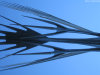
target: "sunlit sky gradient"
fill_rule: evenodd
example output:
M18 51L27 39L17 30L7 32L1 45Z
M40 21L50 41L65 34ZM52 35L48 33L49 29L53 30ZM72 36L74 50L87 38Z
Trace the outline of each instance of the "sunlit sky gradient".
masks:
M100 32L100 12L100 2L85 2L85 0L5 0L11 3L17 3L23 5L32 7L51 14L75 24L88 29L96 32ZM0 75L37 75L100 75L100 53L98 52L89 52L87 53L78 55L56 60L43 63L30 66L25 67L12 70L11 70L0 72ZM34 16L34 15L17 11L3 7L0 6L0 15L6 16L7 17L11 19L21 23L24 24L31 24L35 25L46 24L44 23L43 23L29 19L23 17L22 15L29 16ZM1 66L7 64L18 63L18 61L23 62L27 60L28 61L30 61L39 57L35 56L26 56L28 57L21 56L23 57L17 56L19 57L13 56L15 57L10 57L4 60L1 60L0 63ZM55 43L54 44L56 46L60 46L63 48L83 48L90 48L90 46L79 45L73 44L66 44L58 43L60 44ZM73 37L78 38L87 37L92 37L94 36L90 36L78 34L61 34L63 35L53 36L54 37L71 38ZM11 22L8 22L8 21L1 18L0 17L0 22L6 24L11 24ZM39 31L44 33L48 30L43 30L35 29L33 30ZM40 47L35 48L38 49L44 50L47 48L42 47L42 49ZM2 52L0 55L2 56L7 53ZM32 52L32 48L30 51L26 51L28 52ZM1 29L5 30L3 29L5 28L1 27L0 28ZM9 53L14 51L9 51L8 53ZM49 44L53 44L53 43L46 43ZM46 57L45 55L44 57Z

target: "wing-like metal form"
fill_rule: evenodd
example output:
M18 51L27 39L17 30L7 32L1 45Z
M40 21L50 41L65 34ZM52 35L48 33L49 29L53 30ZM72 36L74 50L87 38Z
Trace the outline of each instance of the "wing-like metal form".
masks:
M5 31L0 30L0 34L1 33L5 34L5 36L0 36L0 40L2 39L7 41L1 42L0 41L0 45L12 44L16 44L17 45L9 48L8 48L0 50L0 52L5 51L6 51L22 47L25 47L25 49L20 50L11 54L5 56L1 58L0 59L6 58L7 57L17 55L15 56L22 55L38 55L43 54L41 55L50 54L54 54L53 56L46 58L33 61L29 62L22 63L11 65L6 66L3 68L6 68L1 70L1 71L6 70L13 69L26 66L32 65L45 62L54 60L62 58L76 55L92 51L99 51L100 49L100 33L97 33L84 28L59 18L47 13L36 9L21 5L13 3L6 2L2 1L0 1L0 5L3 6L20 11L24 12L28 12L29 13L34 14L40 17L40 18L36 18L28 16L23 16L25 17L36 20L43 22L47 24L50 24L56 26L56 27L37 26L31 25L24 25L17 22L6 17L2 16L0 16L0 18L3 18L13 23L14 24L10 24L10 26L2 24L0 24L0 26L3 26L16 31L17 32L13 32ZM61 48L48 45L45 45L43 44L48 42L56 42L71 43L87 45L95 47L96 48L82 49L63 49ZM48 36L60 34L65 32L70 33L78 33L90 35L97 36L97 38L78 39L73 39L57 38L50 38L46 36ZM42 46L44 47L51 48L55 51L47 52L30 53L20 53L34 47L36 47L37 46ZM44 29L52 30L56 30L56 32L44 34L41 34L29 28L30 27ZM25 30L19 29L11 26L11 25L15 25L23 27L23 28L27 30ZM65 25L73 28L75 29L68 28L61 25ZM40 19L41 17L43 19Z
M29 28L18 23L14 21L3 16L1 16L1 17L6 19L22 27L26 29L27 30L23 30L19 29L9 26L1 24L0 25L11 29L16 31L17 32L13 32L1 31L0 32L1 33L5 34L7 36L1 36L0 40L1 39L5 39L7 41L3 42L0 42L0 45L7 44L16 44L16 46L1 50L0 51L5 51L18 48L23 47L27 47L25 49L18 51L14 53L1 58L0 59L2 59L15 54L18 53L22 52L33 47L35 47L39 45L40 44L46 43L46 41L42 42L44 41L40 41L35 38L34 39L30 38L32 39L24 38L25 37L39 36L42 36L43 38L47 38L47 37L33 30L29 29ZM30 43L34 42L32 43L38 43L38 45L33 44L33 45L28 44L25 42L32 42Z

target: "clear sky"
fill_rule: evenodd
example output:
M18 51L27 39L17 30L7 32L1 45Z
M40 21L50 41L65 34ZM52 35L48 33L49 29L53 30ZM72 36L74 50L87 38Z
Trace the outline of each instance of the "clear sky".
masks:
M77 25L88 29L96 32L100 32L99 26L100 24L100 2L94 2L83 0L5 0L11 3L17 3L23 5L32 7L51 14L56 16L60 18L68 21ZM11 70L0 72L0 75L37 75L100 75L100 53L98 52L89 52L87 53L78 55L52 61L47 62L34 65L21 68ZM44 23L43 23L29 19L22 17L22 15L29 16L34 16L34 15L17 11L3 7L0 6L0 15L2 15L7 17L11 19L21 23L24 24L28 24L39 25L43 24L44 26ZM1 67L3 65L21 62L30 61L34 59L37 59L38 57L38 56L17 56L19 57L13 56L15 57L10 57L4 60L1 60L0 63ZM89 46L87 46L75 44L71 44L55 43L54 43L51 42L46 44L52 45L64 48L79 48L92 48ZM73 37L78 38L85 38L92 37L94 36L90 36L79 34L61 34L63 35L51 36L54 37L71 38ZM1 18L0 17L0 22L4 24L11 24L11 22L8 22L8 21ZM48 31L46 30L40 30L35 28L34 30L45 33ZM0 57L4 55L9 53L15 51L14 49L13 51L9 51L8 53L2 52ZM34 49L40 49L45 51L46 48L42 47L38 47ZM0 30L5 30L5 28L4 27L0 27ZM34 50L32 49L31 49L26 52L31 52ZM6 46L0 46L0 50L1 49ZM43 57L47 57L49 56L44 56ZM39 56L40 57L42 57L42 56Z

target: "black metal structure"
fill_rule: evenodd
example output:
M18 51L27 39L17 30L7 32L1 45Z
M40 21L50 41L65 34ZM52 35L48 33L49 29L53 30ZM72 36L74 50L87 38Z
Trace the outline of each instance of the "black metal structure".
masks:
M0 36L0 40L1 39L7 40L4 42L0 42L0 45L11 44L15 44L17 45L9 48L8 48L0 50L0 52L5 51L6 51L22 47L26 47L26 48L11 54L5 56L1 58L0 59L8 58L6 57L17 55L15 56L22 55L38 55L43 54L41 55L50 54L54 54L53 56L46 58L33 61L29 62L16 64L5 66L5 69L3 69L0 71L6 70L13 69L30 65L41 63L58 59L62 58L76 55L84 53L91 51L99 51L100 49L99 44L100 46L100 33L97 33L84 28L71 23L67 21L66 21L54 16L42 11L32 8L25 6L21 6L23 5L16 4L5 2L0 2L0 5L6 7L16 10L33 14L41 18L37 18L28 16L23 16L25 17L36 20L50 24L51 24L57 27L40 26L24 25L21 24L4 16L1 15L0 18L3 18L7 20L12 22L11 26L4 25L5 24L0 24L0 26L3 26L11 29L16 31L16 32L0 31L0 33L2 33L6 35L7 36ZM48 42L54 42L71 43L86 45L95 47L94 48L84 49L65 49L53 46L47 45L45 45L43 44ZM47 36L61 34L63 33L78 33L90 35L97 36L97 38L78 39L56 38L50 38ZM42 46L44 47L51 48L55 51L50 52L46 52L32 53L20 53L27 50L35 47L37 46ZM56 32L52 33L45 34L41 34L35 31L30 29L29 27L45 29L52 30L56 30ZM22 27L26 29L27 30L23 30L13 27L12 26L17 25ZM62 24L74 28L74 29L69 28L62 26Z

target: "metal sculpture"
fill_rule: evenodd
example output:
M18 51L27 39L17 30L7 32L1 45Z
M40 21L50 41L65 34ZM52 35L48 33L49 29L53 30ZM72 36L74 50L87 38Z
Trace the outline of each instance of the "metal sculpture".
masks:
M7 36L0 36L0 40L1 39L7 40L4 42L0 42L0 45L4 44L15 44L17 45L9 48L8 48L0 50L0 52L5 51L6 51L22 47L27 47L24 49L20 50L16 52L5 56L1 58L0 59L8 58L6 57L17 55L15 56L22 55L38 55L43 54L41 55L50 54L54 54L53 56L46 58L33 61L24 63L20 63L11 65L3 66L6 68L1 70L1 71L6 70L13 69L26 66L32 65L45 62L54 60L62 58L76 55L92 51L99 51L100 49L99 44L100 46L100 33L94 32L84 28L71 23L67 21L61 19L45 12L32 8L25 6L17 4L10 3L6 2L0 2L0 5L6 7L16 10L33 14L38 16L42 18L38 18L27 16L23 16L25 17L36 20L50 24L51 24L57 27L40 26L24 25L21 24L4 16L1 15L0 18L3 18L7 20L12 22L13 24L10 25L17 25L22 27L26 29L27 30L22 30L11 26L3 25L5 24L0 24L0 26L4 26L11 29L16 31L16 32L0 31L0 33L2 33L6 35ZM55 42L70 43L81 44L91 46L95 47L94 48L82 49L65 49L53 46L47 45L45 45L43 44L48 42ZM97 36L97 38L78 39L56 38L50 38L46 36L61 34L64 33L78 33L90 35ZM41 46L49 48L51 48L55 51L47 52L30 53L20 53L22 52L37 46ZM56 30L56 32L52 33L45 34L41 34L35 31L30 29L29 27L45 29L52 30ZM68 25L66 26L72 27L72 28L68 28L61 25ZM75 29L72 29L73 27Z

